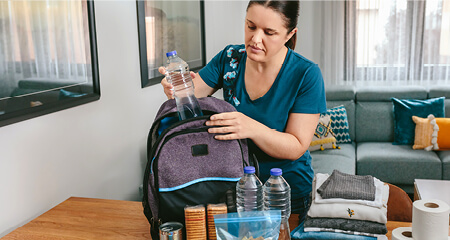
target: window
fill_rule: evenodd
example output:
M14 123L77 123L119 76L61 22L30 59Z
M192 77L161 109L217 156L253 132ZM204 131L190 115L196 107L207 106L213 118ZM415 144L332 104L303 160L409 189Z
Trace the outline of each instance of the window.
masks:
M176 50L179 56L189 64L191 70L198 70L205 65L206 61L205 53L204 26L204 5L203 1L145 1L137 0L137 6L139 38L141 69L141 85L144 87L159 83L163 77L158 71L158 67L166 65L166 57L165 53Z
M42 1L38 0L20 1L0 1L0 127L9 124L93 101L98 100L100 95L98 77L93 1L81 0L52 0Z
M356 81L369 81L382 84L392 81L402 84L415 84L426 85L450 82L450 54L449 49L450 41L449 37L450 27L450 2L445 0L427 1L417 1L397 0L393 1L375 0L359 0L355 2L356 14L354 41L356 46L355 62L355 68L348 73L355 75L347 77Z
M323 19L322 23L321 56L320 64L326 83L333 85L353 85L358 86L383 85L387 86L398 85L420 85L425 86L450 84L450 0L359 0L353 1L348 0L344 1L320 1Z

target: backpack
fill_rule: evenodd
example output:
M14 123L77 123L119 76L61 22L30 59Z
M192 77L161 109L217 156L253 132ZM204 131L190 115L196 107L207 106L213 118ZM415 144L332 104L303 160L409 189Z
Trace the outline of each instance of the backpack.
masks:
M203 112L203 116L196 117L179 121L175 100L168 100L162 104L156 116L148 135L147 144L147 164L144 175L143 188L143 201L144 213L150 223L152 239L159 239L159 227L162 223L174 221L185 225L184 216L184 207L188 205L192 206L202 204L213 204L226 202L229 207L235 207L235 198L236 184L243 175L243 167L250 165L249 158L253 166L258 164L249 155L246 140L215 140L213 134L206 132L209 127L204 124L212 114L224 112L237 111L231 104L213 97L198 98L198 100Z

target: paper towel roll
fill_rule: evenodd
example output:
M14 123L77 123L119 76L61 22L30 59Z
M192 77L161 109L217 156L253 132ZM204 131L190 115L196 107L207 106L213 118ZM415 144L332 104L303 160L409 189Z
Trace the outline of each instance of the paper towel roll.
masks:
M412 235L414 240L448 240L449 228L449 214L450 208L447 203L440 200L432 199L427 200L418 200L413 203L412 226Z
M410 227L401 227L394 229L392 232L392 240L413 240L412 235L412 228Z

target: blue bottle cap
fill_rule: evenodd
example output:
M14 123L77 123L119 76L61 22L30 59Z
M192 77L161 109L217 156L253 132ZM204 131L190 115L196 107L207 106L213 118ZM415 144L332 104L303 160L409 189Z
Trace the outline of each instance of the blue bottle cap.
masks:
M244 173L246 174L250 174L255 173L255 167L251 166L248 166L244 168Z
M168 57L175 55L177 55L177 52L175 51L170 51L172 52L167 52L166 55Z
M277 176L281 176L282 174L282 169L278 168L272 168L270 171L270 175Z

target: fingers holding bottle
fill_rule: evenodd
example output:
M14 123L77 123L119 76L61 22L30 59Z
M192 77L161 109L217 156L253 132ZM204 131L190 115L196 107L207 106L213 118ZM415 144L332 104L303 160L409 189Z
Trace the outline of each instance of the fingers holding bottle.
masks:
M166 77L165 77L161 80L161 84L164 90L164 92L168 99L173 99L174 97L174 86L170 83L168 82ZM166 71L165 67L162 67L162 66L158 68L158 71L163 75L165 75ZM190 75L193 80L196 76L197 76L195 72L191 71L190 70Z
M174 92L173 89L173 85L167 81L168 80L164 77L161 81L161 84L164 90L164 92L168 99L172 99L174 98L173 96ZM158 70L161 74L165 75L166 71L164 67L159 67Z

